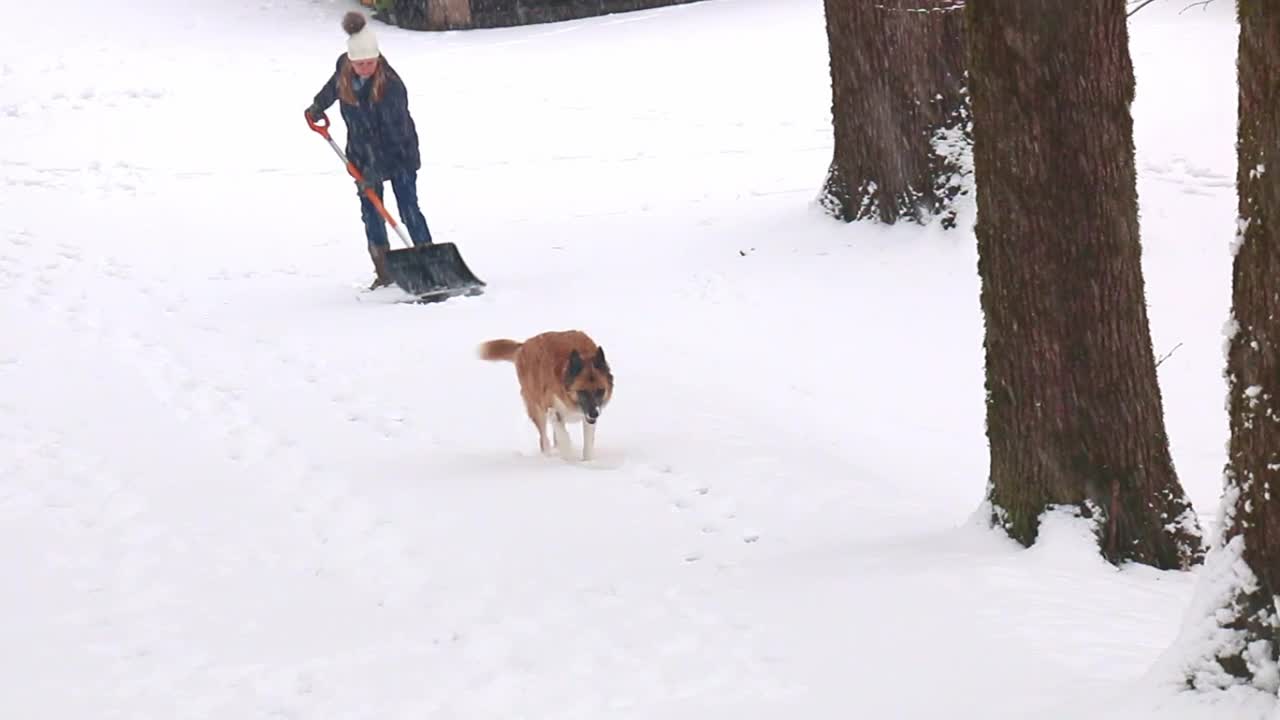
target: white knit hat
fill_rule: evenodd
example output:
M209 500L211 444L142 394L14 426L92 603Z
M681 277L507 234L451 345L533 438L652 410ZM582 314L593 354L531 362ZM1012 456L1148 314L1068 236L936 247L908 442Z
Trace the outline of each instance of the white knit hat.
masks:
M365 18L360 12L350 11L343 17L342 26L349 36L347 44L348 48L347 56L351 60L359 60L370 59L379 57L380 53L373 30L366 22Z

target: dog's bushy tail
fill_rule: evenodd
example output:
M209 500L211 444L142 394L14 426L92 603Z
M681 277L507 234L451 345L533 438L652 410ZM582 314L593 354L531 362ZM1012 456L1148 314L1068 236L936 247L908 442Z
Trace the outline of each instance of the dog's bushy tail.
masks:
M478 351L479 357L484 360L491 361L514 361L515 355L523 343L507 339L496 339L480 344Z

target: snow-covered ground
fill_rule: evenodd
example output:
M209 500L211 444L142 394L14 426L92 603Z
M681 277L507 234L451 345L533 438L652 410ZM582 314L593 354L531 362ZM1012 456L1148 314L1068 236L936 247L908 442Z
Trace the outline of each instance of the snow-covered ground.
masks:
M555 25L450 34L409 33L376 24L384 51L406 80L424 148L419 194L437 240L456 241L489 293L436 306L392 304L397 291L357 292L371 277L353 184L301 115L343 49L340 0L82 1L52 14L43 3L6 3L0 88L0 718L60 718L1030 718L1185 717L1249 720L1271 711L1271 700L1248 694L1210 701L1172 697L1163 673L1199 575L1103 565L1076 522L1052 517L1037 548L1024 551L972 521L986 481L979 285L972 232L840 226L812 206L831 154L826 44L820 0L722 0ZM1227 316L1234 209L1235 26L1230 2L1189 10L1165 0L1133 17L1137 149L1151 321L1159 366L1176 466L1205 523L1215 515L1226 436L1221 325ZM583 328L607 349L619 385L598 429L599 461L584 466L539 457L510 366L477 361L478 342L564 328Z

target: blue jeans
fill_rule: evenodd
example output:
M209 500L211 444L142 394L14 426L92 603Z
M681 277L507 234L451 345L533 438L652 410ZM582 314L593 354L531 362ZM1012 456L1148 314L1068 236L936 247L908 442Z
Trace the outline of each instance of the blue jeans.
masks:
M426 220L418 204L416 188L416 170L409 170L394 174L389 178L396 200L402 222L414 246L433 243ZM368 243L371 248L389 249L386 224L376 208L361 191L360 195L362 216ZM383 186L380 182L376 189L379 199L383 199Z

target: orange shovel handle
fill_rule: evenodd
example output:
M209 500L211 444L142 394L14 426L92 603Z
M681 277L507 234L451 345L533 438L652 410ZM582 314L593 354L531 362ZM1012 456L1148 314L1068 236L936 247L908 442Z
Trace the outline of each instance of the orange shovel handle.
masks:
M365 179L356 166L345 155L333 139L328 130L329 122L326 114L321 114L319 120L313 120L309 113L304 113L309 127L324 138L342 161L350 175L359 183ZM412 243L403 230L386 209L379 197L372 188L365 188L363 192L376 209L380 215L394 230L407 247L412 247Z

